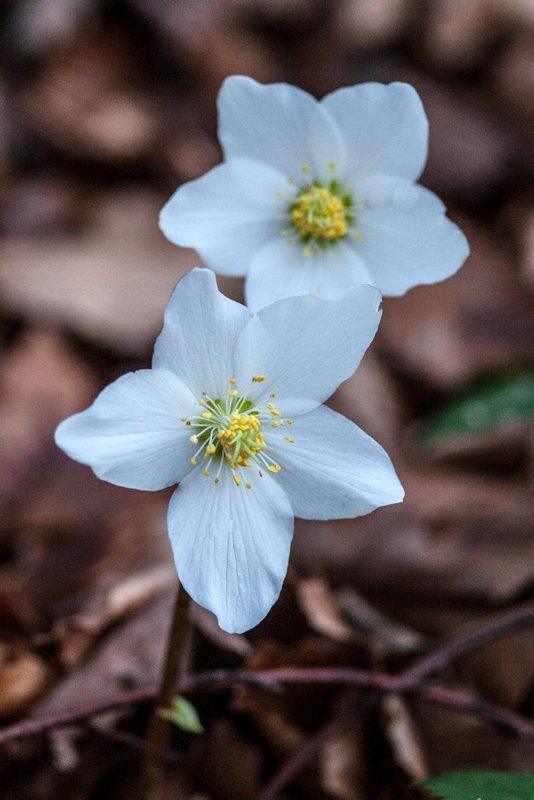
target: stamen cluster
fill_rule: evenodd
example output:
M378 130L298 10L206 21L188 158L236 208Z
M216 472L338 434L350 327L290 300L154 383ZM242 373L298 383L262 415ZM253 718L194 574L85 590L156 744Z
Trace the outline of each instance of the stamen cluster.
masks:
M310 238L324 238L330 241L334 241L345 236L347 232L347 208L342 199L326 187L317 185L313 185L298 193L296 202L291 205L290 216L292 224L299 230L300 237L306 242Z
M200 457L207 462L203 474L209 478L212 462L218 466L214 481L219 484L221 471L225 464L230 467L235 484L240 487L243 481L241 470L257 465L259 477L263 477L262 467L275 474L280 471L281 466L265 452L269 448L262 425L268 421L272 427L276 427L293 424L291 419L282 419L281 415L272 402L261 404L254 404L246 394L240 394L235 387L235 380L231 378L229 389L225 398L212 398L204 391L198 402L203 409L200 414L187 418L182 418L182 422L193 428L194 432L190 437L191 444L200 445L191 458L191 464L196 465ZM252 378L252 383L264 382L265 376L257 375ZM245 488L252 488L250 482L245 479ZM283 437L287 442L295 442L289 437Z

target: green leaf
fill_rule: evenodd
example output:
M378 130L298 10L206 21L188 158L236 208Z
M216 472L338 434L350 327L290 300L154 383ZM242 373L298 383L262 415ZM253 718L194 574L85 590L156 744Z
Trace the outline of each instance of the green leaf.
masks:
M428 790L437 798L441 800L534 800L534 773L516 774L488 771L473 771L449 773L421 782L421 786Z
M521 372L496 375L480 380L455 399L447 406L428 420L417 438L422 445L432 445L461 435L486 433L497 428L506 423L526 421L534 419L534 370L526 370Z
M170 709L159 709L159 715L170 721L175 725L186 732L200 734L204 732L204 730L195 707L185 698L181 696L175 696Z

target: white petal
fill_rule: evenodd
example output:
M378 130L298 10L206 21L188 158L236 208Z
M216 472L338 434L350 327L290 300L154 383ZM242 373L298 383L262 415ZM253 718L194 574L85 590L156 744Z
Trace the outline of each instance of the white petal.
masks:
M426 162L428 141L428 122L420 99L414 88L404 83L393 83L386 85L375 83L365 83L354 86L342 88L326 96L322 102L335 120L345 139L350 159L350 174L355 180L374 173L395 175L413 179L418 178Z
M304 246L298 242L290 245L285 238L278 237L260 250L252 262L246 282L245 293L248 306L253 312L282 298L311 294L326 298L337 298L350 286L363 283L372 283L370 273L353 245L340 241L320 254L315 254L307 257L303 255Z
M250 398L267 400L270 393L277 393L276 406L280 412L289 415L311 410L330 396L340 383L354 373L364 353L374 336L382 313L378 309L381 297L377 289L364 285L350 287L339 299L326 300L311 296L286 298L259 310L244 329L238 339L236 351L236 376L239 388L246 386L253 375L260 374L266 376L264 381L252 385L247 393Z
M186 590L196 602L217 614L221 628L229 632L243 632L253 627L262 620L278 597L287 569L293 526L293 516L289 501L280 486L266 474L261 479L255 470L250 469L252 489L234 485L230 469L224 466L217 486L197 469L185 479L172 497L168 514L169 533L178 575Z
M356 517L388 504L400 502L403 498L404 492L388 456L382 447L353 423L325 406L321 406L310 413L295 418L291 428L275 429L269 437L269 442L273 442L273 456L282 468L278 474L281 485L288 494L295 516L307 519L332 519ZM283 436L289 434L296 442L291 443L284 440Z
M310 95L300 89L283 83L263 85L246 76L232 76L224 82L218 97L219 117L219 136L226 158L243 157L263 161L281 171L286 176L300 183L309 181L300 171L302 166L310 167L313 178L323 179L328 173L327 164L333 161L338 172L345 170L345 144L336 124L328 112Z
M396 187L394 179L370 178L363 186L363 202L366 208L358 214L358 224L361 234L358 251L368 268L373 283L386 295L399 295L416 285L434 283L452 275L461 267L469 253L469 247L464 235L443 213L444 207L439 199L431 192L417 185L401 182Z
M178 483L190 470L191 445L189 441L190 430L179 419L192 413L194 406L194 397L184 383L171 372L164 370L142 370L137 372L126 374L104 389L89 408L66 419L58 427L55 435L56 443L72 458L91 467L98 477L117 485L135 489L156 490Z
M280 233L284 224L281 220L286 214L287 203L279 195L287 186L287 180L280 172L258 161L238 158L216 167L197 180L181 185L162 210L160 217L160 226L166 237L176 244L193 247L210 267L223 274L245 276L250 261L257 250Z
M250 317L250 313L244 306L229 299L218 291L214 273L207 269L194 269L180 280L170 299L165 313L163 329L156 342L153 360L153 367L168 369L180 377L199 398L201 391L206 391L213 397L224 396L228 388L228 381L233 375L233 356L236 340Z

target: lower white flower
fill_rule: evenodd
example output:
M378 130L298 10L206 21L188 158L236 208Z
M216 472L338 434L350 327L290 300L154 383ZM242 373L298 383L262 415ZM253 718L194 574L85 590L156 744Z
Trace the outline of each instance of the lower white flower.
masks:
M231 76L225 80L219 96L219 137L226 160L195 181L181 185L162 210L160 224L165 236L177 244L195 248L210 267L225 275L246 276L245 294L248 305L253 311L285 296L312 294L328 298L337 297L349 286L364 282L378 287L384 295L400 295L418 284L430 284L451 276L464 262L470 249L461 230L445 216L445 206L435 194L416 183L427 158L428 124L421 102L414 88L405 83L367 83L338 89L318 102L306 92L286 84L262 85L245 76Z
M380 294L370 286L356 286L338 300L322 301L310 296L287 298L263 309L256 315L218 292L213 272L195 269L179 282L167 306L163 329L156 343L152 368L124 375L102 391L90 408L63 421L55 432L58 445L73 458L92 467L97 476L121 486L152 491L180 483L170 502L168 517L169 534L179 578L194 600L216 613L222 629L243 632L260 622L277 598L287 569L294 516L311 519L347 518L364 514L380 506L401 501L404 493L386 452L353 423L321 404L355 370L378 325Z

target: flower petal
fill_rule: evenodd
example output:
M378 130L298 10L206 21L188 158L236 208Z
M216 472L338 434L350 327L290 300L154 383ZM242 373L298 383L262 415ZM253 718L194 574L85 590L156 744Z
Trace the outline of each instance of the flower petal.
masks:
M55 436L56 443L72 458L91 467L97 476L114 484L135 489L156 490L178 483L192 468L190 464L191 446L188 440L189 430L179 422L181 416L188 416L194 408L194 398L190 391L178 377L166 370L142 370L124 375L104 389L89 408L66 419L58 426Z
M172 497L168 514L169 533L178 575L185 588L194 600L217 615L221 628L229 632L243 632L253 627L261 621L278 597L287 569L293 526L293 516L288 498L278 484L266 474L260 479L255 470L250 470L251 490L234 484L231 471L224 465L217 486L197 469L185 479Z
M382 313L378 309L381 297L377 289L366 284L350 287L339 299L326 300L311 296L286 298L259 310L245 327L238 339L236 350L236 376L239 388L246 386L254 374L266 375L264 382L252 384L248 393L250 399L267 400L271 392L277 394L276 406L280 412L289 415L309 411L330 396L340 383L354 373L364 353L374 336Z
M280 198L280 192L287 188L286 178L278 171L260 162L242 158L237 158L216 167L197 180L182 185L164 206L160 216L160 226L166 237L176 244L195 248L208 265L223 274L241 276L245 275L248 265L256 251L281 232L287 204Z
M228 379L232 377L234 361L233 356L235 344L240 333L250 318L250 312L244 306L229 299L218 291L214 273L207 269L194 269L179 281L170 299L165 313L163 329L156 342L152 367L171 370L189 386L197 397L205 390L213 397L225 395L228 388Z
M358 224L361 234L358 251L368 268L374 284L386 295L400 295L415 285L435 283L454 274L463 264L469 253L469 248L466 238L458 227L443 214L444 207L434 194L420 186L400 181L395 186L395 179L386 179L380 176L368 179L362 186L362 198L365 208L358 216Z
M420 99L414 88L407 84L397 82L386 85L378 83L365 83L350 87L341 88L326 96L321 102L333 117L346 141L348 151L351 155L350 173L356 181L367 175L376 173L401 176L416 180L421 173L427 157L428 137L428 122Z
M303 255L303 245L297 243L290 245L286 239L278 238L262 248L257 254L252 262L247 279L245 289L247 305L251 310L255 311L280 299L287 297L311 294L326 298L337 298L350 286L363 283L372 283L370 273L353 245L341 241L321 253L307 257Z
M388 456L381 446L348 419L323 405L310 413L295 418L290 431L294 444L282 439L287 430L278 428L268 437L273 444L273 456L281 466L280 484L288 494L295 516L307 519L328 519L349 518L365 514L381 506L402 501L404 492Z
M218 97L219 117L219 137L226 159L244 157L266 162L298 183L309 182L300 171L302 167L309 167L315 179L324 179L328 173L328 163L333 162L339 172L345 169L345 143L336 124L328 112L310 95L302 90L284 83L263 85L246 76L232 76L225 80Z

